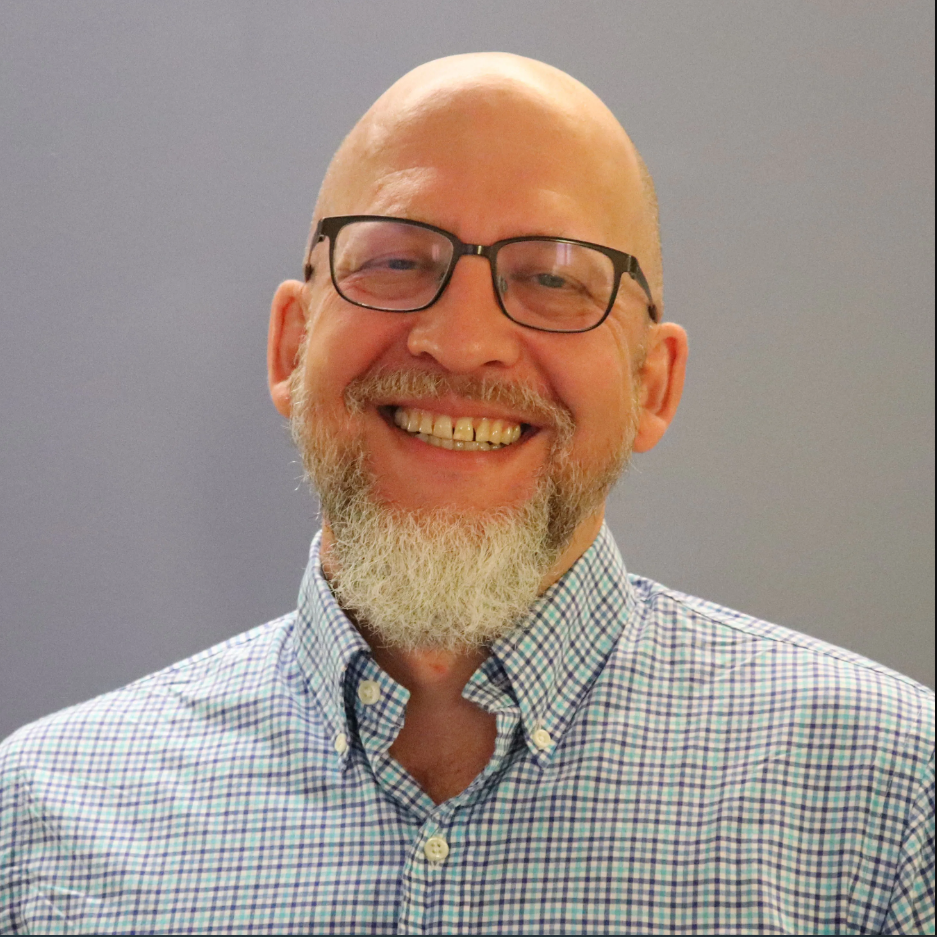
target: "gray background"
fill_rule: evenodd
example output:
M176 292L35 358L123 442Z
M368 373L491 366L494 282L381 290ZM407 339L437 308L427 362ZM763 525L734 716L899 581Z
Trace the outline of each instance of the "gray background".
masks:
M314 194L331 152L369 103L404 71L430 58L461 51L501 49L544 59L591 85L629 129L656 176L662 208L669 316L689 328L692 356L683 408L662 446L642 458L620 489L609 516L631 570L849 647L932 684L933 550L933 8L928 2L553 2L51 3L7 1L0 16L0 735L33 718L130 680L291 609L317 515L265 386L265 338L269 298L280 279L298 274Z

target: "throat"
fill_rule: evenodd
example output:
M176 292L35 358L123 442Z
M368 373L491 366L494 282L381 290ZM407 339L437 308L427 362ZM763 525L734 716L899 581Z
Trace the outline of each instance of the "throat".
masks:
M497 729L496 717L462 697L465 685L489 654L486 647L457 651L426 648L406 650L384 646L364 627L361 633L371 646L375 661L389 676L409 691L404 724L388 753L407 771L436 804L462 793L486 766L493 754Z
M388 753L405 769L437 805L463 792L483 770L490 760L494 750L497 729L495 716L482 710L465 700L460 707L429 711L412 697L408 702L404 725Z

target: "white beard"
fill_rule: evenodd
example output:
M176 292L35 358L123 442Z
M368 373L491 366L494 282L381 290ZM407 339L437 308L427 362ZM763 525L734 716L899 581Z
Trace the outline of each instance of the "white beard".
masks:
M635 428L630 425L619 448L598 468L587 474L569 458L572 421L568 414L526 388L431 375L424 372L397 372L358 379L344 395L350 412L360 411L369 399L392 396L430 398L453 391L468 399L507 402L550 421L557 439L533 497L521 506L495 509L483 516L448 507L413 512L377 501L362 441L330 430L311 405L297 376L303 371L302 364L293 373L291 431L304 463L307 477L318 492L333 540L328 558L334 570L329 581L340 604L386 646L406 649L425 648L461 650L485 645L513 630L538 596L543 579L567 547L578 524L598 510L630 457Z

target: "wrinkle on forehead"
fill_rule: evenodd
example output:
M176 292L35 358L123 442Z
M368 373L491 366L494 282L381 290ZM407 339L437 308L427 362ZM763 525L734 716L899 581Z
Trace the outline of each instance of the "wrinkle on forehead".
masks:
M481 53L448 57L422 65L402 77L382 95L354 127L333 158L320 191L315 218L349 212L363 191L373 192L380 179L413 180L414 187L437 157L494 173L509 159L516 168L528 160L555 170L557 178L564 178L596 215L608 220L609 230L623 232L642 263L658 302L662 293L656 213L647 192L637 151L616 118L593 92L572 77L544 63L505 53Z

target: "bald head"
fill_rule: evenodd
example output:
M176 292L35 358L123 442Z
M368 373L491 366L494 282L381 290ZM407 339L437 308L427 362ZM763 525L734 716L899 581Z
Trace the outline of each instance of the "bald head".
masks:
M656 202L651 178L637 150L613 114L593 92L567 74L544 63L505 53L481 53L448 57L424 64L405 75L381 96L346 137L329 166L319 194L315 216L360 213L396 214L403 211L408 188L425 184L429 172L445 174L445 185L463 187L483 204L486 185L500 208L505 200L496 183L519 193L528 185L540 200L577 199L595 219L596 231L525 230L521 218L517 230L501 231L497 237L543 232L600 241L638 256L659 309L662 303L662 275ZM443 224L444 218L423 218Z

